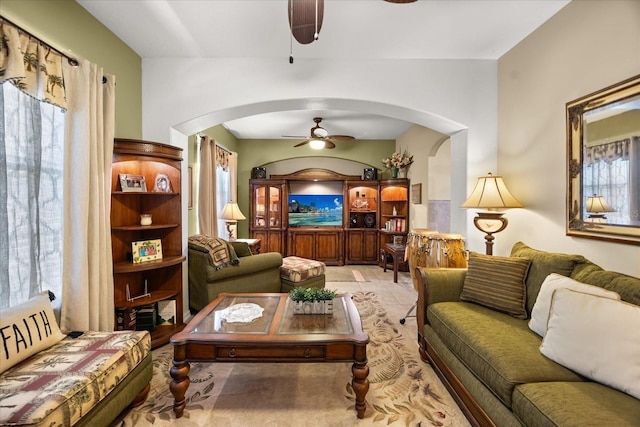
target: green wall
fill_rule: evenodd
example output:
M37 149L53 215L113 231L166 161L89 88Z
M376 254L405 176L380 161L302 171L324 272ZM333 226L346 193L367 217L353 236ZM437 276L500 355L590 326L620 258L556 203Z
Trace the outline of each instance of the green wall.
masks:
M612 142L619 138L628 137L631 135L636 135L640 133L640 110L632 110L587 124L585 135L587 145L594 144L601 144L605 142Z
M115 136L125 138L142 138L142 62L139 56L81 6L73 0L1 0L0 5L0 15L69 56L78 55L102 67L106 73L116 75L116 111Z

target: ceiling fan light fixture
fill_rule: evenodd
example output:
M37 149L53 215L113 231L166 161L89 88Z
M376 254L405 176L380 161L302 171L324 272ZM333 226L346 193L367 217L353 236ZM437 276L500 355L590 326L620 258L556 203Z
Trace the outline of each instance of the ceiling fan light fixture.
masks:
M320 139L311 139L309 142L311 148L317 150L325 148L325 141Z
M312 129L312 137L323 138L327 137L328 135L328 131L325 129L319 126L317 126Z

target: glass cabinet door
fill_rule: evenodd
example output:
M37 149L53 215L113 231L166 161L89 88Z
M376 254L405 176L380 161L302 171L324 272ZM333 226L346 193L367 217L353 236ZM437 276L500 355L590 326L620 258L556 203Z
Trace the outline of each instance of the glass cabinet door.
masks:
M282 213L280 208L281 196L281 192L280 187L274 186L269 186L269 227L281 228L281 223Z
M268 202L266 191L266 186L257 186L254 190L254 202L255 210L254 227L264 227L267 225L265 216L266 210L266 204Z

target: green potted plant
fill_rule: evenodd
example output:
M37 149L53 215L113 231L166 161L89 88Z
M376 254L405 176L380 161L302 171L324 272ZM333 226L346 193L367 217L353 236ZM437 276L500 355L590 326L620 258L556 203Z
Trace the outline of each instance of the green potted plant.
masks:
M336 291L324 288L315 288L295 288L290 291L289 294L290 299L294 302L294 314L333 314L333 300L336 296Z

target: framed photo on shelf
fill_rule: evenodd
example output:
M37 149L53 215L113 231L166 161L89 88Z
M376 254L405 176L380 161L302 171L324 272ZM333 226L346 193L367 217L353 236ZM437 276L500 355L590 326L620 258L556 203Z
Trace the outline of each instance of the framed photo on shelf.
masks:
M140 175L124 174L119 174L119 179L122 192L147 192L146 182L144 176Z
M132 242L132 252L133 264L138 263L150 261L158 260L162 259L162 247L160 239L151 240L141 241Z
M167 174L162 173L158 173L155 178L155 183L153 191L156 192L173 193L172 189L171 182Z

